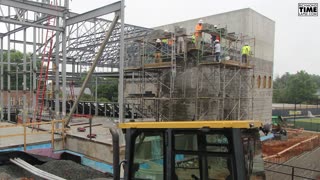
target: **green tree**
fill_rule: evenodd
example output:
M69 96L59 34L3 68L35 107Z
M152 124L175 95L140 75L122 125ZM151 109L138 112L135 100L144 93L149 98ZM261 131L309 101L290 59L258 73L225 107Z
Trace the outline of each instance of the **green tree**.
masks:
M113 102L117 101L118 97L118 79L116 78L108 78L98 77L97 95L99 103L100 102L108 102L112 101ZM90 90L92 93L92 95L94 95L96 88L96 77L92 76L91 77L87 86ZM81 78L80 83L81 85L84 81L87 75L87 72L84 72L83 76Z
M317 98L316 96L317 88L320 87L316 84L320 83L320 77L315 75L310 75L306 72L304 71L300 71L295 74L291 74L287 73L280 77L278 77L274 80L273 89L273 102L278 103L308 103Z
M290 76L286 90L287 102L290 103L299 103L308 102L316 98L317 86L316 82L312 80L312 78L309 74L304 71L299 71L294 75Z
M10 72L8 69L8 65L6 64L3 65L4 73L4 77L3 75L4 81L4 89L7 90L8 88L7 84L8 80L7 75L9 74L11 75L10 80L11 78L10 88L11 90L15 90L16 88L16 83L18 80L18 90L22 90L23 88L23 74L21 73L23 69L23 61L24 55L22 52L15 50L11 50L10 53L10 64L11 62L10 68ZM8 52L4 52L3 55L3 61L4 63L8 62ZM30 88L30 76L28 72L27 75L27 81L26 85ZM26 62L31 62L30 61L31 54L29 52L26 56ZM28 63L26 66L27 71L29 71L30 67L30 63ZM18 70L18 74L17 76L17 72Z
M112 78L105 78L101 81L99 81L98 89L97 90L98 98L105 98L109 100L109 101L113 101L113 102L117 101L118 97L118 79Z
M86 94L83 94L80 99L82 101L94 101L94 97L90 95Z
M273 102L276 103L280 103L287 102L287 98L286 93L287 83L291 75L288 72L283 75L284 76L279 77L279 76L274 80L273 85Z
M318 89L320 86L320 76L318 75L311 75L312 81L314 81L317 85Z

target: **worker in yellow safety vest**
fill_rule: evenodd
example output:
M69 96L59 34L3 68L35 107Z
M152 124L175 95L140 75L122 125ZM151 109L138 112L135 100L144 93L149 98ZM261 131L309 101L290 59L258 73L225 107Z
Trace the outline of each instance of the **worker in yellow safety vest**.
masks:
M194 45L195 43L195 35L193 34L191 38L191 41Z
M162 39L161 43L162 42L164 44L168 44L168 39Z
M194 32L195 38L195 45L197 49L200 49L201 45L202 37L202 32L203 28L202 23L203 25L203 21L201 18L195 28L195 34Z
M162 47L164 52L167 52L169 48L168 45L168 39L166 38L162 39L161 40Z
M247 42L242 48L241 50L242 58L242 63L246 63L247 65L248 61L248 56L249 56L251 52L251 48L248 44Z

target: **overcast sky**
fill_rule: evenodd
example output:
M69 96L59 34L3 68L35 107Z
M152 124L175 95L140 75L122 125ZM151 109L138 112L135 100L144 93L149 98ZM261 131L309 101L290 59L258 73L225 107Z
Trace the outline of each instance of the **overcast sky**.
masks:
M320 0L240 0L198 0L194 1L188 0L126 0L125 19L125 23L148 27L152 27L215 14L245 8L251 8L260 13L268 17L276 22L274 66L274 76L281 75L286 72L295 73L300 70L304 70L311 74L315 74L320 75L320 16L316 17L298 17L298 3L311 3L309 2L319 3ZM72 0L70 6L71 11L79 13L85 12L110 3L115 2L115 0Z

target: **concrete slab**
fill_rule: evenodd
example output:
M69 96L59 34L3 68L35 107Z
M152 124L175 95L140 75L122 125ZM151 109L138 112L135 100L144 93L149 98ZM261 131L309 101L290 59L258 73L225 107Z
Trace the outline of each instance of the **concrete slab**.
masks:
M17 127L12 127L0 128L0 149L17 146L23 146L24 144L24 135L23 137L24 130L23 126L15 126ZM32 130L32 128L27 128L26 131L28 135L26 137L26 143L29 144L39 143L51 141L51 133L43 131ZM4 122L0 122L0 127L2 126L6 126L15 125L13 124ZM54 137L57 139L61 138L61 136L56 134ZM18 137L18 134L22 134L20 135Z
M91 140L94 142L104 143L107 144L112 145L112 137L109 130L111 128L117 128L117 126L112 120L105 117L93 117L92 121L92 125L99 125L97 126L93 126L92 129L92 134L97 134L96 138L92 138ZM87 118L73 118L72 122L70 124L70 128L67 132L67 135L78 137L86 139L90 139L91 138L87 138L87 134L88 135L90 130L89 125L89 119ZM84 128L87 130L84 132L78 132L78 130L76 130L80 127Z

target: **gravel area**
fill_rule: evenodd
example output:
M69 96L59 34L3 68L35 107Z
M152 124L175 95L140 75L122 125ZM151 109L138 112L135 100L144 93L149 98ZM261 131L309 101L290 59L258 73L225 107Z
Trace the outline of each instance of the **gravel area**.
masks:
M33 177L33 175L21 168L13 164L7 164L9 165L4 165L0 166L0 180L4 180L19 179L22 177Z
M69 180L92 179L95 178L101 178L106 177L108 176L103 173L99 172L89 167L84 166L68 160L55 160L44 163L46 164L35 166L47 172L51 173Z
M109 177L110 177L110 175L102 173L91 168L76 163L72 161L66 160L53 160L45 163L41 165L36 165L36 167L40 169L48 172L63 178L70 180L79 180L100 179L105 179ZM12 164L6 164L8 165L4 165L0 166L0 180L15 179L19 179L24 177L31 178L35 180L43 180L43 179L36 176L17 166Z

